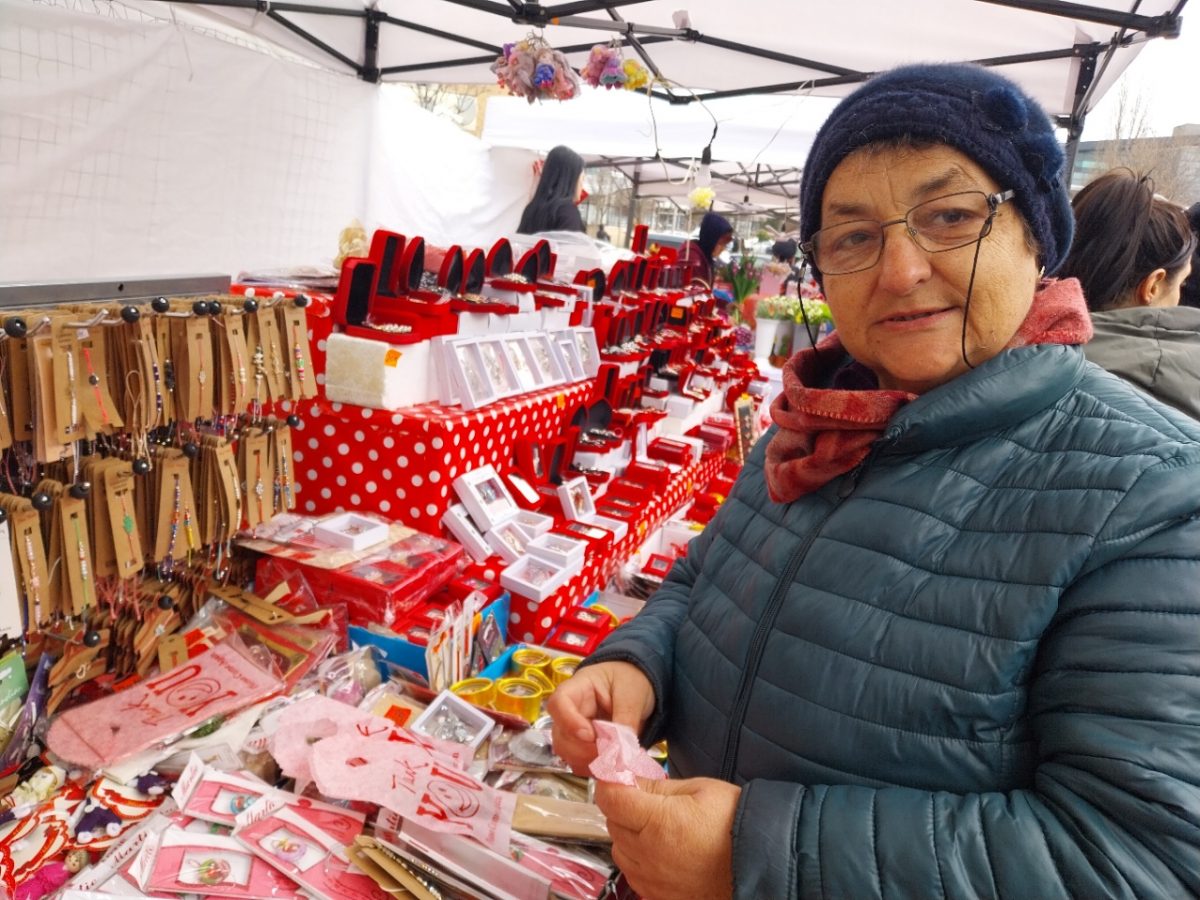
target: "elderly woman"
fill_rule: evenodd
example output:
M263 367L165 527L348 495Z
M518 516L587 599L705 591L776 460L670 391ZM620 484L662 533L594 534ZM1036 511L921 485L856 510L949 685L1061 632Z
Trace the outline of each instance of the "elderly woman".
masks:
M1012 84L981 67L905 67L876 77L843 101L820 130L804 171L801 233L839 330L788 362L772 428L752 453L729 499L638 617L610 637L552 700L555 749L579 769L595 755L593 719L609 719L636 728L645 744L668 737L673 779L631 787L601 783L595 796L610 825L614 858L635 890L650 899L709 897L1182 897L1200 893L1200 429L1083 358L1090 321L1077 281L1047 281L1070 247L1073 219L1060 178L1062 155L1047 116Z

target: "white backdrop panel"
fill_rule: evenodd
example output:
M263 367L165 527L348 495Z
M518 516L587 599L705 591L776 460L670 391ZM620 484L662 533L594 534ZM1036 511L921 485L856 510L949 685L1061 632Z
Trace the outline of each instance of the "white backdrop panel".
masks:
M538 154L522 149L492 149L448 121L423 110L409 99L407 89L398 85L381 85L378 89L378 118L369 163L371 174L366 223L369 228L386 227L404 234L420 234L433 244L456 243L465 247L488 246L499 236L514 230L533 189L533 163Z
M15 0L0 1L0 281L31 281L237 270L327 262L336 252L338 230L365 209L367 148L377 89L353 78L278 59L164 23L78 11Z

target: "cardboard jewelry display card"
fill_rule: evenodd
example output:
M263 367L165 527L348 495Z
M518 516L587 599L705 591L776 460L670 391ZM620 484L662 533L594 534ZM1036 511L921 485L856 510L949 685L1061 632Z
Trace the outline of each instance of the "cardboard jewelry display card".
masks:
M87 527L86 505L83 500L63 494L56 501L58 509L57 515L62 552L59 558L63 575L64 605L69 607L70 614L81 616L86 608L96 603L92 558Z
M28 341L29 352L28 369L32 394L32 432L34 456L37 461L45 463L61 458L66 452L66 443L59 439L56 426L57 417L53 370L55 349L52 335L48 332L42 332Z
M14 563L15 557L11 552L2 552L12 547L9 521L1 521L0 526L0 637L7 639L17 639L24 632L20 592L17 583L17 573Z
M222 509L226 513L223 521L227 524L224 539L231 538L241 527L244 515L243 502L244 495L236 457L231 445L224 441L217 441L214 446L213 453L218 477L217 481L220 491Z
M241 478L244 501L243 506L248 527L254 527L272 518L274 514L272 460L269 436L261 431L253 430L242 440L239 450L241 457Z
M244 326L249 316L229 314L224 318L224 346L229 362L229 373L230 401L227 406L228 412L235 414L245 410L251 397L250 381L252 374L251 361L252 355L248 346Z
M152 559L161 565L173 565L176 561L186 559L190 553L200 550L203 546L197 521L196 502L193 490L189 460L177 451L161 457L156 470L159 503L155 520L157 524Z
M80 397L85 432L91 437L98 433L109 434L124 427L124 422L113 399L104 327L87 330L80 329L77 334L80 356L83 362L83 373L86 383Z
M293 305L283 308L281 327L284 332L285 342L290 348L290 371L292 378L292 399L312 399L317 396L316 383L308 337L307 309Z
M279 511L294 510L297 504L293 465L292 431L290 427L282 422L276 422L272 434L272 469L274 476L276 506Z
M12 441L32 440L32 422L31 395L29 381L29 340L23 339L11 338L0 343L0 353L4 353L11 391L9 398L9 422Z
M283 354L283 344L279 329L277 317L274 308L260 307L254 314L258 328L259 346L263 355L263 371L265 376L268 399L276 401L290 399L290 393L286 364Z
M55 410L55 438L62 443L69 443L82 437L79 394L84 385L74 330L65 326L60 319L53 329L53 383L56 387Z
M48 568L39 515L23 498L18 498L18 504L7 504L11 537L12 554L16 560L25 602L24 617L28 630L33 630L48 620L56 610L48 573Z
M108 523L113 539L117 573L122 579L141 572L144 562L144 553L141 534L135 512L137 500L135 492L135 478L131 464L123 462L106 470L104 482L104 492L107 503Z
M178 381L176 374L174 350L172 340L172 319L157 315L150 323L160 370L161 388L163 402L162 417L163 422L177 418L176 392Z

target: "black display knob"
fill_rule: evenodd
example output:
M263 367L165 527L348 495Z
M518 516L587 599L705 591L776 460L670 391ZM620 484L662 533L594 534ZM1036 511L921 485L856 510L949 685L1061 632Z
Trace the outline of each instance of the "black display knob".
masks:
M208 314L209 310L209 305L207 301L200 300L194 302L192 306L193 313L198 316L204 316Z
M100 632L94 629L89 629L84 633L83 640L83 644L88 647L95 647L99 645L101 641L101 636Z
M254 313L258 308L258 301L251 297L247 297L243 302L243 310L247 313Z
M141 313L137 306L129 305L125 305L121 310L120 314L123 321L131 324L136 322L140 319Z
M199 453L199 447L195 442L188 441L183 444L182 449L184 456L190 459L193 459L197 457Z
M286 422L290 427L295 428L299 426L301 421L299 416L293 413L286 417Z
M9 337L16 338L23 338L28 333L28 326L26 322L22 317L17 316L7 317L4 323L4 330Z
M71 497L77 499L83 499L87 497L91 490L91 483L87 481L80 481L71 485L68 491Z
M151 469L149 460L145 458L138 458L133 460L132 465L133 472L139 476L143 476L149 473Z
M164 594L159 596L157 603L158 607L162 610L170 610L175 606L173 599L168 595Z
M298 294L294 300L295 307L303 308L310 304L310 298L304 294Z
M47 492L39 491L32 494L31 501L34 508L40 511L44 511L50 509L53 504L53 499Z
M168 311L170 307L170 304L166 297L155 297L151 302L151 308L158 313L164 313Z
M100 381L100 377L95 373L91 373L88 377L88 381L90 385L95 386L99 385Z

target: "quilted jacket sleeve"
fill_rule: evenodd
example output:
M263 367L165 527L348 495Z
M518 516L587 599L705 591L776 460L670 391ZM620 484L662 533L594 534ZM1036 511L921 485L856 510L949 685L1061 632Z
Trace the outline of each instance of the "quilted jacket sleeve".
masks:
M661 587L637 616L610 635L583 665L616 660L630 662L639 667L651 681L655 695L655 708L641 735L642 744L649 746L661 739L666 719L665 698L670 695L674 656L675 637L686 615L689 597L699 565L726 512L721 510L706 529L689 542L687 555L675 563Z
M1090 568L1064 591L1056 617L1043 638L1030 683L1027 713L1038 743L1038 764L1031 788L1004 793L961 795L910 789L749 781L744 787L733 836L736 897L950 898L1017 897L1057 898L1200 897L1200 520L1196 502L1199 467L1168 460L1148 469L1097 535Z

